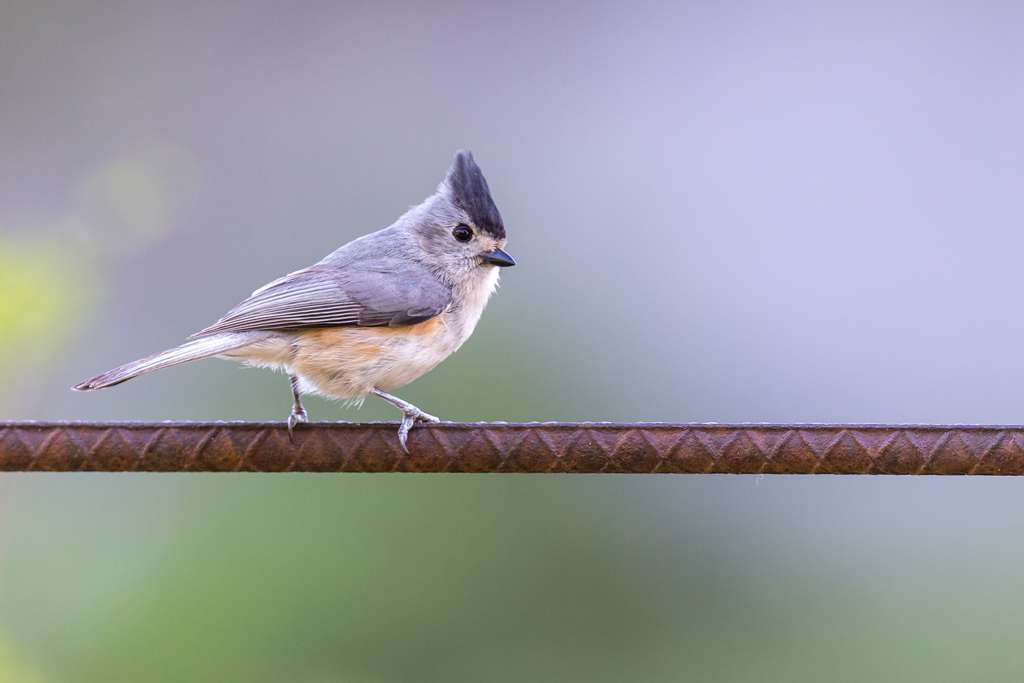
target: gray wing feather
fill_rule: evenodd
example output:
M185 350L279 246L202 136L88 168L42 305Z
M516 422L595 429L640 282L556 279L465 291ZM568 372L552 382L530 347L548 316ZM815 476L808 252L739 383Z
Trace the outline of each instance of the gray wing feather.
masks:
M450 288L425 266L393 259L386 259L368 263L351 263L342 267L321 264L290 274L263 287L235 307L218 322L193 336L222 332L344 326L406 326L429 320L444 311L453 299Z

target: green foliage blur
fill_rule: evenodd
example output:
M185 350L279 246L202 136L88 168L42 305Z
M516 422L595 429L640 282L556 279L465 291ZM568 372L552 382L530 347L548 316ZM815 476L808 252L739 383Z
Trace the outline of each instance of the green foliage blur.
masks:
M41 366L53 362L54 356L65 344L70 330L77 325L82 315L91 307L90 294L93 287L84 265L62 244L55 240L16 241L9 238L0 243L0 290L5 294L0 300L0 373L10 373L24 365Z

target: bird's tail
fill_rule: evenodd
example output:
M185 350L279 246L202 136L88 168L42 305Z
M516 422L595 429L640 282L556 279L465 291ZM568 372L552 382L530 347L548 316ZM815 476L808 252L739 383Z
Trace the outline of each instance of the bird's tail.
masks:
M148 372L223 353L244 346L252 340L247 336L233 333L213 335L188 342L182 345L124 365L81 383L72 388L77 391L89 391L115 385Z

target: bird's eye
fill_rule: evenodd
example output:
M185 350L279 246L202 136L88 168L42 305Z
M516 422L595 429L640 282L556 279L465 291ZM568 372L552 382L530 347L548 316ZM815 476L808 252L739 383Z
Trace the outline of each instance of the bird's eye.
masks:
M467 226L463 224L460 224L455 227L452 233L456 240L463 242L467 242L471 240L473 236L473 231Z

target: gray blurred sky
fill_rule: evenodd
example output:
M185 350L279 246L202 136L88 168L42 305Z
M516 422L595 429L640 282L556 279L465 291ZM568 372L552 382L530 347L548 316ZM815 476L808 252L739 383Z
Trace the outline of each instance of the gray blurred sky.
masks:
M557 414L520 414L519 418L583 417L627 420L1020 422L1020 268L1024 121L1024 10L1012 3L929 4L897 3L684 3L612 5L516 4L235 5L14 2L0 8L0 227L30 233L75 211L83 182L104 165L164 144L194 160L202 187L161 243L104 264L105 295L59 369L52 389L17 417L114 417L152 394L164 394L171 379L146 378L124 388L132 397L66 395L64 385L180 340L215 319L255 287L285 272L307 265L351 238L386 225L434 188L456 148L471 147L488 176L521 266L509 272L480 329L516 337L516 343L561 371L542 387L580 405ZM208 370L173 370L180 378L227 374ZM164 401L162 417L180 416Z

